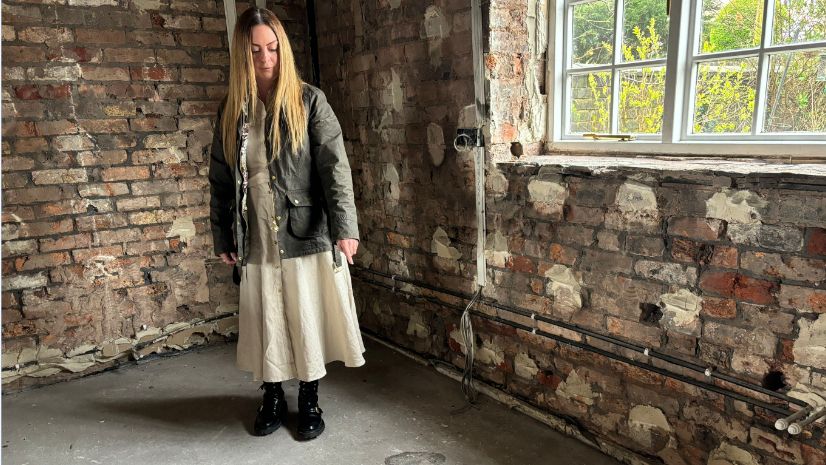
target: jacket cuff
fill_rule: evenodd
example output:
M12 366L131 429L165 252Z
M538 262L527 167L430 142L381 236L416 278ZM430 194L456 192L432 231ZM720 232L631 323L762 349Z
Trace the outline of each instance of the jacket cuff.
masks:
M212 230L213 238L213 244L214 252L215 256L219 256L223 253L227 253L236 252L236 248L233 241L231 237L224 234L219 230Z
M332 222L332 238L334 242L341 239L355 239L360 241L360 237L356 219L349 215L344 214L342 215L337 215Z

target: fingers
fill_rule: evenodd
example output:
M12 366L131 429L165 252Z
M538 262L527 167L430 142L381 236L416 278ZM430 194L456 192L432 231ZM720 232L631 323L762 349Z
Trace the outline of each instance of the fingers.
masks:
M337 245L342 251L345 255L349 264L354 264L353 257L356 253L358 245L358 241L351 239L342 239L337 241Z
M221 253L219 256L224 263L228 265L233 265L236 263L237 259L237 254L233 252L231 252L229 256L227 253ZM231 254L231 259L230 257Z

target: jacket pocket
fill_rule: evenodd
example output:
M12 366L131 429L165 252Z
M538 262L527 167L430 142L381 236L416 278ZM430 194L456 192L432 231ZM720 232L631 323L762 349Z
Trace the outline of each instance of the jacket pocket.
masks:
M293 190L286 193L288 205L288 216L289 230L292 235L302 238L310 238L319 236L327 232L328 228L325 213L321 201L312 197L309 190Z

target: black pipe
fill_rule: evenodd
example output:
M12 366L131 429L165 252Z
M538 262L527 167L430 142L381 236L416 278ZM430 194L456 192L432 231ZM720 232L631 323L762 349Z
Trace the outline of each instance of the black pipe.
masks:
M535 334L541 334L547 337L619 360L700 387L782 414L790 414L788 410L746 397L738 393L707 383L659 368L649 363L639 362L590 345L551 334L537 329ZM567 329L642 353L647 348L571 324L555 320L528 310L502 304L492 299L484 297L479 300L486 305ZM809 406L806 402L724 374L712 371L710 377L719 379L750 390L761 393L798 406ZM418 281L404 278L354 265L356 271L370 273L467 300L472 298L466 294L442 288ZM656 351L648 349L649 356L705 374L706 368L694 363ZM527 332L533 332L533 328L502 319L503 323L522 329L527 328ZM474 312L487 318L498 319L478 312ZM439 305L451 306L438 300ZM367 281L365 277L356 275L358 278ZM391 286L381 285L390 289Z

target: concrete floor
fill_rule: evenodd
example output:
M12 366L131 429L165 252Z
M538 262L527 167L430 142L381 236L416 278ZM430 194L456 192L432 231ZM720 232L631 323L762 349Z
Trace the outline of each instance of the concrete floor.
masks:
M95 464L383 464L387 465L486 464L600 465L620 463L573 439L561 435L544 425L481 395L477 407L458 413L450 413L465 404L459 383L365 337L367 365L359 368L345 368L340 361L328 365L328 375L321 380L319 394L327 430L317 439L303 443L295 439L297 380L284 383L290 414L285 426L266 437L251 436L251 425L262 393L249 375L234 368L235 344L208 347L189 353L2 397L2 462L9 465L90 463Z

